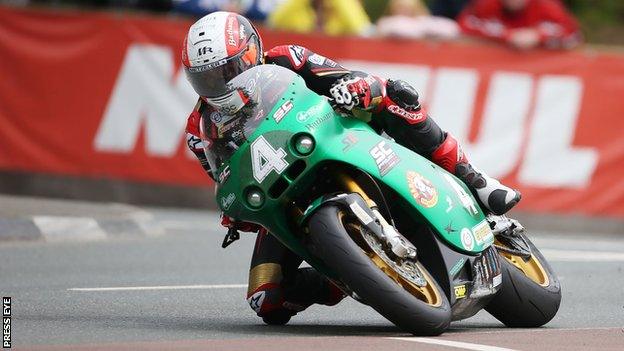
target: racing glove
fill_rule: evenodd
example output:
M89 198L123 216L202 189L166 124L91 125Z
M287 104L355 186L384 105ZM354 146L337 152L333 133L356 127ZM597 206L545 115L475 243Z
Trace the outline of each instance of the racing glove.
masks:
M363 77L349 74L337 80L331 87L329 91L330 95L333 99L337 107L347 111L351 111L355 108L367 111L373 111L378 109L385 95L385 82L376 77L370 75Z

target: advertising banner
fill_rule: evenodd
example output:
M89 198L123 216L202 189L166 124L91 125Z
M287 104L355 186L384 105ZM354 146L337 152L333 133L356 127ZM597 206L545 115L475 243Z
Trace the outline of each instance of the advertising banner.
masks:
M426 42L355 38L340 38L282 33L261 29L265 49L282 44L298 44L337 61L344 66L389 78L406 80L417 88L432 117L464 144L470 160L491 175L523 191L520 208L527 211L612 216L624 216L624 96L624 54L584 49L572 52L519 52L500 47L474 43ZM142 15L9 8L0 6L0 169L89 177L209 187L212 183L185 146L184 126L197 98L185 79L181 66L181 43L192 20Z

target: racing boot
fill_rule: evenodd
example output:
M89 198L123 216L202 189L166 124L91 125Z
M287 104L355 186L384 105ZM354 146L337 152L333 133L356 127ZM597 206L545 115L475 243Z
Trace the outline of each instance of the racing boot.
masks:
M460 178L478 198L484 208L497 215L501 215L509 211L520 200L521 196L519 192L503 185L495 179L489 177L483 172L474 168L468 161L457 141L449 134L444 132L428 115L426 110L420 105L419 96L415 89L406 82L399 80L387 80L386 85L386 94L383 98L381 105L387 111L381 121L381 128L399 143L421 155L431 155L430 159L435 163ZM364 101L375 101L369 95L365 95Z
M519 202L521 198L521 193L502 184L497 180L488 176L482 171L477 169L471 165L462 150L456 139L446 132L446 137L442 143L432 154L431 158L433 162L455 175L464 182L477 197L484 207L494 214L499 215L505 214Z

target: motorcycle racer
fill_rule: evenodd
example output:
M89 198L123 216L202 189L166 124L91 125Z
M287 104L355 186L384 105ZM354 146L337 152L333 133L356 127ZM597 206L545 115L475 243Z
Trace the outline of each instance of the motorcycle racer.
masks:
M205 139L219 138L220 132L216 122L221 120L221 112L226 112L245 98L234 92L229 92L226 83L242 72L259 64L276 64L294 71L304 79L308 88L319 94L332 98L337 108L365 120L378 132L385 132L400 144L425 157L458 177L471 189L485 208L495 214L505 214L520 200L520 193L503 185L471 165L456 139L441 129L420 104L418 93L405 81L384 79L361 72L348 70L332 60L297 45L280 45L264 53L259 33L246 18L235 13L215 12L202 18L191 26L183 45L182 60L187 78L200 97L187 122L187 144L209 175L218 182L223 179L216 179L214 161L205 153L200 131L200 122L203 117L215 122L211 131L204 131ZM232 218L223 217L222 225L244 231L258 231L251 265L247 298L251 307L269 324L284 324L293 315L314 303L329 305L337 304L345 295L332 282L311 268L298 268L302 261L265 230L254 224L237 222Z

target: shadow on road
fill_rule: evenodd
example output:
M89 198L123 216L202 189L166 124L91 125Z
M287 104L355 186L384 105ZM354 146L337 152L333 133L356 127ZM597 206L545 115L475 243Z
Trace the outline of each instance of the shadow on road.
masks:
M341 324L324 324L293 322L284 326L271 326L263 324L259 318L257 323L250 324L248 320L243 321L235 320L227 316L186 317L174 316L114 316L92 315L23 315L18 318L24 321L53 322L58 326L67 325L79 325L97 333L106 333L107 329L119 329L161 333L170 337L189 337L189 333L195 336L211 338L216 336L220 338L224 336L245 338L251 336L367 336L388 337L407 336L411 335L390 324L364 324L358 321L351 325ZM508 329L499 324L473 324L464 322L460 325L451 325L446 334L470 332L488 330L504 330Z

